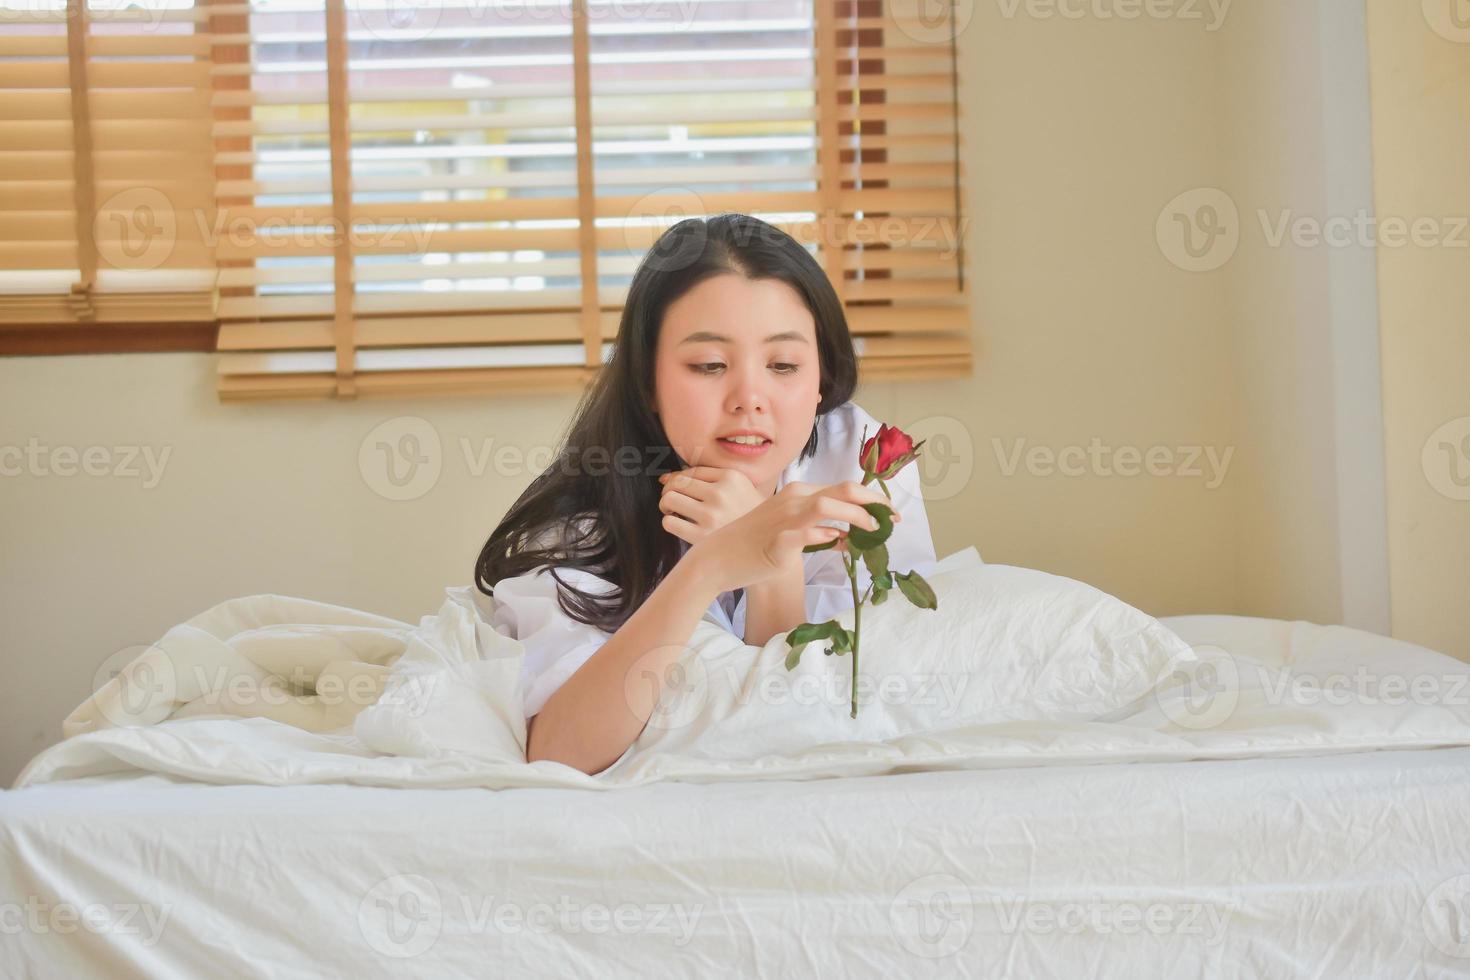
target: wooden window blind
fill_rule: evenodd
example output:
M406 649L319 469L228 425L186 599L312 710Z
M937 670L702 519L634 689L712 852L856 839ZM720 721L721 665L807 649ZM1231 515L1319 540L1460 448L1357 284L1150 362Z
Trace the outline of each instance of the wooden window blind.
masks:
M0 322L57 325L213 320L215 280L210 218L212 190L209 127L209 39L200 29L200 13L189 0L149 0L149 4L31 0L0 0Z
M867 378L965 376L972 352L965 282L953 11L909 0L202 0L169 14L179 36L132 49L169 62L124 80L162 86L192 72L199 86L175 92L168 118L186 131L146 134L182 158L165 170L132 170L109 177L186 201L190 231L178 233L169 268L206 268L217 301L219 396L236 399L580 386L607 358L633 268L659 233L679 219L734 210L759 215L805 243L840 290ZM62 15L22 36L5 26L3 54L45 58L32 68L0 61L0 82L45 82L53 129L37 130L30 151L85 157L85 115L103 112L96 65L83 57L80 76ZM42 203L17 182L47 173L40 160L15 160L3 204L23 216L5 269L25 260L31 225L48 230L58 258L80 254L77 282L88 281L83 245L63 237L89 209L88 183L102 190L101 174L49 173L46 218L22 210ZM189 169L203 141L204 175Z

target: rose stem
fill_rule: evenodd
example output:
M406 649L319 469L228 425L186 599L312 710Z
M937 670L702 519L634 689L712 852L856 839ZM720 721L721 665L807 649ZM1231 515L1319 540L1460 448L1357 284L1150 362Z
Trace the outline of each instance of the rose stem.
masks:
M857 700L856 687L860 638L860 620L862 604L858 594L856 568L856 558L849 554L846 563L854 605L854 621L852 661L851 718L855 719L857 715Z

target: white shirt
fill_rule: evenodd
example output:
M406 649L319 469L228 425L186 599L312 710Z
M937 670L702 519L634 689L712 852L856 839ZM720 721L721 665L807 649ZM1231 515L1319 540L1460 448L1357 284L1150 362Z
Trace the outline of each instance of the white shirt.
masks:
M503 579L493 585L494 597L476 591L476 598L492 627L525 645L520 688L527 719L539 712L549 697L613 634L567 617L557 602L557 585L546 565L531 573ZM851 400L818 419L819 443L816 455L785 467L778 479L776 490L793 481L824 485L862 479L858 455L865 425L868 438L877 433L879 422ZM909 464L887 483L894 508L902 514L887 542L890 565L895 571L933 572L936 556L920 489L917 464ZM851 587L840 551L828 550L804 554L806 622L819 623L852 608ZM720 593L703 618L743 638L745 623L744 589ZM570 586L592 595L614 593L615 585L582 569L557 565L555 574ZM858 563L858 586L860 596L872 581L865 565ZM682 541L681 554L691 546ZM881 493L875 481L868 486Z

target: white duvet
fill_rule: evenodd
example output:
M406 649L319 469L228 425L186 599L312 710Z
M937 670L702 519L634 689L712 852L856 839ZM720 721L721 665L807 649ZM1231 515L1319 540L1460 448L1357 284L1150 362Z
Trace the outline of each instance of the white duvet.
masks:
M1470 976L1470 747L1466 665L1419 647L1345 628L1217 615L1154 620L1081 588L1013 568L951 564L934 578L942 617L893 603L864 623L864 675L902 679L847 716L847 660L807 650L805 688L781 667L782 649L747 647L701 625L672 696L617 765L595 778L552 763L525 764L516 690L518 645L485 628L466 589L417 626L277 595L231 600L174 629L66 721L72 736L36 757L0 804L0 972L8 976L749 976ZM61 922L65 909L92 915L95 928ZM931 730L892 735L883 726L928 724Z
M803 779L907 771L1160 760L1219 759L1470 745L1470 693L1457 686L1458 662L1419 648L1337 627L1284 623L1299 661L1288 666L1257 659L1230 637L1187 644L1157 621L1084 584L1034 571L979 563L971 553L948 557L932 579L941 608L923 611L895 599L865 613L860 679L868 684L857 720L847 714L849 662L811 646L795 672L785 670L783 637L758 648L702 621L673 674L628 683L664 683L667 693L642 735L612 767L593 777L554 762L525 763L525 720L518 709L520 645L484 623L468 588L450 589L440 611L415 627L351 609L271 595L232 599L175 628L66 719L67 739L37 755L19 775L15 786L139 769L216 783L288 784L337 782L382 786L578 787L612 789L666 780L697 782L770 778Z

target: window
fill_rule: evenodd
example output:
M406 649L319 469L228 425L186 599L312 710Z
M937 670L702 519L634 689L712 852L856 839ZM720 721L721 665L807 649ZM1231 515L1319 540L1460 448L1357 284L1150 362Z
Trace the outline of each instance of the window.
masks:
M87 30L69 29L65 10L0 21L0 87L26 96L0 123L17 134L0 156L7 229L0 241L0 321L76 321L88 301L98 320L137 318L158 309L217 318L221 398L348 397L381 391L461 391L584 384L609 353L632 270L658 233L680 218L736 210L757 214L803 241L839 287L868 377L966 376L970 368L956 128L952 11L893 0L261 0L137 7L137 0L129 36L106 35L95 5ZM75 216L95 210L99 228L94 269ZM135 255L145 228L168 258L147 270ZM120 118L128 119L129 168L119 165ZM89 189L119 203L106 208L88 199ZM130 304L108 305L126 281Z
M200 31L202 12L189 0L151 0L146 8L125 0L0 0L0 220L0 323L121 323L144 318L167 323L213 319L214 263L207 240L212 189L209 126L209 37Z

